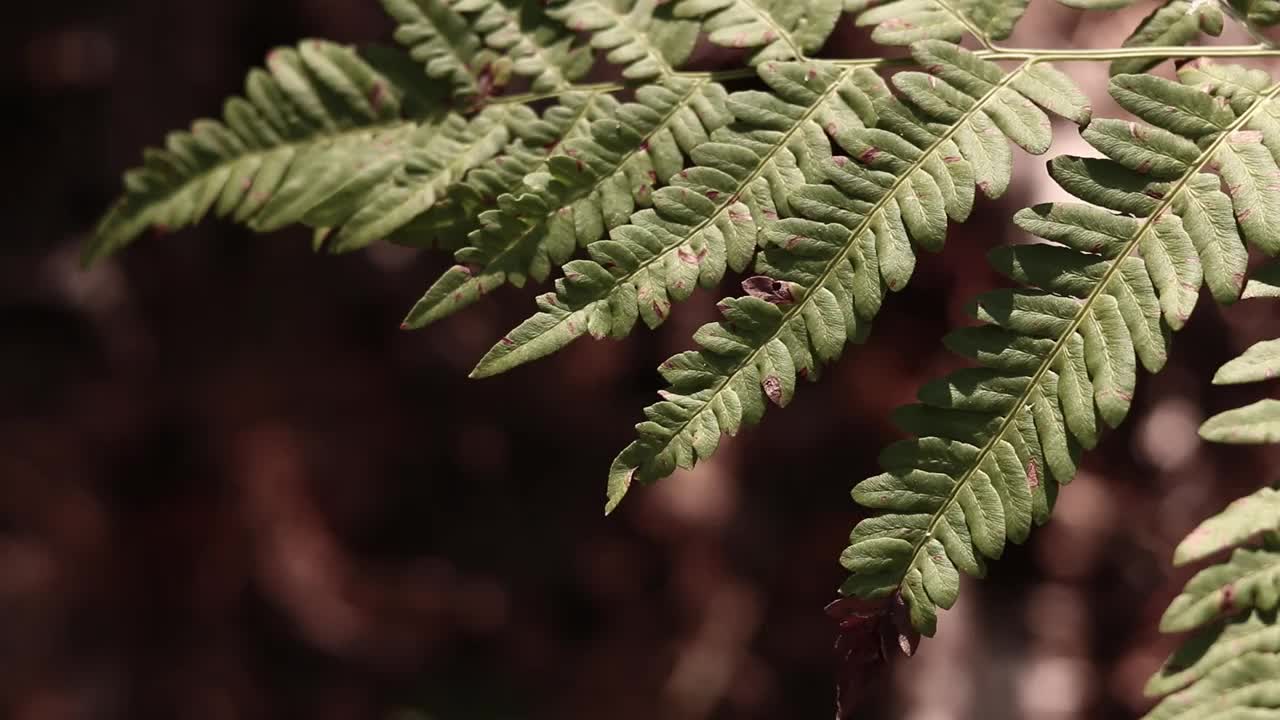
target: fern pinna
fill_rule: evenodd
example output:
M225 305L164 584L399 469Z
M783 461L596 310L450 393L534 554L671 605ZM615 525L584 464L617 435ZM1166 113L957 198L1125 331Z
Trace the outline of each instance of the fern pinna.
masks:
M975 365L926 385L893 419L915 438L892 444L879 456L884 472L855 485L852 497L874 513L855 527L841 561L850 574L832 611L845 630L839 647L854 664L883 660L895 645L909 653L957 598L961 572L974 576L1048 518L1060 488L1071 481L1082 455L1127 416L1140 365L1151 373L1164 367L1172 334L1188 321L1203 284L1220 303L1280 292L1276 269L1262 269L1244 291L1249 248L1279 252L1280 88L1266 73L1210 59L1276 57L1269 45L1187 47L1199 34L1219 35L1229 21L1255 34L1279 19L1273 0L1162 3L1119 50L1001 48L1028 6L1025 0L675 0L383 0L401 47L353 49L317 40L274 51L217 120L201 120L148 154L84 251L91 262L126 246L149 228L175 231L213 212L264 232L297 223L313 228L316 250L350 252L380 240L452 252L456 263L431 285L404 321L404 328L424 328L503 287L559 276L529 319L506 334L479 360L472 377L496 375L555 352L583 336L618 339L661 324L698 287L717 288L728 273L743 274L743 294L718 303L723 319L695 332L696 349L673 356L658 369L668 384L608 473L606 511L614 509L633 484L653 482L712 456L721 440L791 401L801 379L816 381L850 342L866 342L881 306L910 283L918 249L942 252L949 223L967 220L979 195L999 199L1010 186L1016 150L1041 155L1051 147L1054 114L1074 125L1101 157L1056 157L1047 164L1051 177L1079 201L1033 206L1015 214L1012 222L1042 242L995 249L990 263L1020 287L981 294L969 307L978 324L950 333L944 343ZM1089 99L1054 63L1110 62L1110 95L1133 119L1094 118ZM819 60L843 14L888 48L883 57ZM1254 410L1205 426L1230 437L1274 437L1275 420ZM1162 693L1214 672L1225 656L1176 662L1152 688ZM1258 612L1221 632L1263 636L1274 619L1274 582L1253 593ZM687 69L700 39L737 54L742 67L713 71ZM1177 82L1141 73L1169 59L1182 60ZM1115 9L1129 0L1062 0L1082 9ZM1168 627L1182 630L1217 615L1196 611ZM1258 351L1239 362L1251 368L1273 358ZM1247 507L1273 508L1264 492Z

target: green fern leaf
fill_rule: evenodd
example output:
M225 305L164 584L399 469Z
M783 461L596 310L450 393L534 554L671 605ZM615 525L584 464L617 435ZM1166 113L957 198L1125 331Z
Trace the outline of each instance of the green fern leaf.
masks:
M1250 278L1241 297L1245 299L1280 297L1280 262L1271 262L1257 269Z
M994 195L1008 185L1008 168L987 163L995 127L1029 150L1042 151L1048 146L1049 119L1011 86L1023 70L1006 75L994 65L948 43L929 41L912 46L917 61L934 73L932 96L921 91L929 83L904 72L893 79L911 104L896 100L882 88L870 92L858 87L848 69L821 93L862 97L848 107L873 106L878 126L867 127L869 117L850 111L836 114L829 133L843 154L801 169L809 184L795 188L789 200L790 216L764 222L765 253L757 259L758 276L744 283L748 296L720 302L726 321L702 327L694 337L701 350L677 355L659 368L671 386L663 401L646 409L648 421L636 426L641 438L622 451L611 469L606 510L613 509L634 481L651 482L711 455L722 436L759 421L768 402L784 407L793 395L797 377L816 378L822 365L838 357L847 341L863 339L886 291L904 288L915 264L911 241L931 250L940 249L949 213L967 215L967 203L957 189L957 177ZM805 71L804 78L824 77L821 73Z
M587 32L591 34L590 46L607 52L606 59L611 63L623 66L622 76L629 80L644 80L666 75L686 61L694 49L699 27L697 22L672 18L669 12L659 10L658 0L569 0L563 4L550 8L547 12L549 16L563 23L573 32Z
M607 115L586 125L588 132L564 141L546 162L545 170L530 173L520 191L499 196L497 209L480 215L481 227L469 235L472 245L457 252L458 265L450 269L426 294L406 319L406 327L422 327L473 303L484 294L508 282L520 286L530 277L542 282L554 266L564 262L578 246L598 240L607 230L626 223L636 208L660 201L652 195L655 184L679 172L693 149L709 140L709 133L728 122L724 87L706 80L671 80L640 89L635 102L611 107Z
M1222 366L1213 377L1213 384L1241 384L1273 379L1280 375L1280 340L1261 341L1247 349L1245 353Z
M1264 550L1236 549L1228 562L1212 566L1198 573L1171 604L1162 618L1160 628L1162 632L1183 632L1197 628L1224 616L1234 615L1241 608L1274 609L1280 601L1280 553Z
M595 62L589 46L574 46L574 37L559 23L549 18L542 4L533 0L462 0L453 7L463 13L477 13L472 25L483 39L486 46L503 55L516 75L529 78L531 91L548 92L562 88L586 74Z
M574 45L574 36L559 22L550 18L542 4L533 0L458 0L452 3L441 0L383 0L384 7L398 24L396 37L425 68L428 76L448 81L458 96L492 95L508 83L511 73L528 79L533 92L549 92L566 86L589 71L595 61L590 47Z
M172 133L164 150L148 151L144 167L126 175L126 194L99 224L94 240L85 247L86 263L122 248L150 226L169 231L194 224L211 211L264 232L299 222L319 228L319 237L331 237L335 249L351 249L390 235L424 214L465 172L497 154L510 137L507 121L511 111L496 107L468 119L449 113L418 123L405 112L439 103L429 99L431 90L399 85L348 48L324 42L304 42L298 50L280 49L269 56L269 71L250 72L246 99L234 98L227 103L224 121L198 120L189 133Z
M1280 492L1272 488L1264 488L1234 502L1220 513L1198 526L1175 550L1174 565L1179 566L1202 560L1225 549L1239 545L1262 533L1270 531L1280 531Z
M1191 0L1170 0L1149 14L1124 43L1122 47L1162 47L1186 45L1196 38L1203 29L1215 36L1222 28L1222 14L1214 3L1195 2ZM1162 61L1157 57L1136 57L1117 60L1111 64L1111 75L1145 72Z
M451 8L445 0L382 0L383 8L397 22L396 41L408 48L412 57L425 66L427 76L447 82L456 94L464 97L479 93L480 75L497 56L485 51L482 40L473 30L465 17Z
M1144 692L1149 697L1159 697L1171 694L1200 682L1212 672L1241 657L1251 657L1257 655L1280 655L1280 625L1276 621L1276 612L1247 612L1229 623L1214 623L1191 638L1168 659L1158 673L1149 680ZM1238 718L1274 718L1274 710L1263 708L1237 708ZM1253 715L1247 714L1254 709L1260 714Z
M1219 413L1205 422L1200 431L1202 437L1215 442L1235 444L1251 444L1280 442L1280 400L1265 399L1244 407Z
M752 66L765 61L799 59L820 49L835 27L843 8L842 0L809 0L805 2L789 2L785 0L681 0L673 7L676 18L702 18L702 30L707 33L709 41L721 47L758 49L747 60Z
M909 45L924 40L943 40L958 43L966 33L990 40L1000 40L1008 37L1025 10L1028 0L891 0L883 4L870 0L844 0L844 11L856 14L856 24L861 27L874 26L871 37L875 42L887 45Z
M1169 331L1181 327L1194 307L1201 280L1201 256L1186 229L1188 214L1217 208L1211 221L1232 224L1230 199L1216 196L1219 181L1202 170L1219 164L1242 129L1280 90L1275 87L1237 114L1198 89L1150 77L1117 76L1110 92L1124 108L1161 127L1096 121L1082 134L1109 159L1057 158L1049 164L1052 176L1070 193L1091 204L1059 203L1022 210L1014 217L1017 225L1052 243L999 248L990 253L993 266L1011 279L1036 289L1002 291L981 297L972 312L988 325L953 332L946 343L981 366L957 372L922 389L905 425L920 438L892 445L880 459L885 472L855 486L854 500L881 513L856 527L841 561L852 574L842 591L870 599L901 593L919 633L933 634L937 610L956 601L950 585L928 580L973 566L970 550L954 558L939 534L944 527L986 558L999 558L1005 541L1023 542L1032 525L1046 522L1059 485L1069 481L1077 463L1078 448L1096 444L1099 422L1115 428L1130 410L1138 362L1154 373L1165 364Z
M1228 560L1203 570L1190 580L1162 617L1160 628L1165 633L1199 629L1164 664L1145 686L1147 696L1163 698L1144 720L1172 718L1271 718L1280 712L1280 630L1276 610L1280 602L1280 491L1265 488L1237 501L1193 530L1175 551L1174 565L1183 565L1262 537L1261 547L1236 548ZM1254 346L1219 370L1215 383L1252 382L1271 379L1280 367L1275 340ZM1269 420L1234 410L1237 431L1260 442L1277 442L1280 433L1265 433L1261 427L1280 418L1280 412L1273 410ZM1200 433L1208 439L1222 441L1211 428L1220 416L1206 422Z
M1165 699L1143 720L1262 720L1275 717L1280 707L1280 655L1255 652L1233 658L1212 670L1192 686Z

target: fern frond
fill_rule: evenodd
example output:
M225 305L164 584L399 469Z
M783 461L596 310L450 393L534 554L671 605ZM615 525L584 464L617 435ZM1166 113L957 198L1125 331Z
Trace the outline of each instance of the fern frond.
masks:
M570 0L547 10L549 16L563 23L574 32L591 33L590 46L606 52L606 59L611 63L623 66L622 76L630 81L649 80L668 75L687 60L692 52L697 39L699 23L671 17L668 9L660 7L658 0Z
M541 3L530 0L461 0L451 3L440 0L383 0L384 7L398 24L395 36L425 68L428 76L449 81L457 95L464 97L479 94L492 94L506 84L511 73L528 79L533 92L544 92L562 88L587 73L595 60L588 46L574 46L574 37L564 26L549 17Z
M633 481L651 482L713 454L721 436L760 420L768 401L784 407L794 394L797 377L817 378L821 365L841 355L845 342L864 338L886 290L902 290L914 270L913 242L935 252L943 245L948 217L962 219L970 211L973 184L994 198L1008 186L1011 156L1003 134L1032 153L1045 152L1051 140L1049 118L1014 87L1029 85L1044 75L1027 73L1027 64L1009 74L953 44L927 40L912 46L915 60L934 74L900 73L892 79L908 102L899 101L882 86L859 87L861 76L849 68L835 75L795 65L774 81L776 94L799 108L778 113L784 117L812 121L802 110L839 93L850 110L833 109L825 129L844 155L834 155L826 143L811 146L810 152L822 161L799 166L808 184L794 188L788 200L789 217L764 220L765 251L756 264L761 275L743 284L749 295L720 302L724 322L704 326L693 337L701 349L672 357L659 369L671 385L661 401L645 410L648 421L636 426L640 437L617 457L610 472L607 510L616 506ZM824 79L827 87L809 85Z
M275 50L268 58L269 71L255 70L249 74L246 97L229 100L222 121L198 120L189 132L171 133L164 149L147 151L144 166L125 175L126 194L104 218L84 253L88 263L127 245L150 226L165 231L195 224L211 211L264 232L299 222L316 228L321 239L331 235L335 249L350 249L389 235L421 215L439 199L444 189L472 168L498 153L507 141L509 109L493 108L468 119L452 113L419 119L409 112L440 105L429 87L407 86L383 73L347 47L311 40L294 49Z
M792 2L788 0L678 0L673 9L675 17L702 19L702 31L707 32L709 41L721 47L758 49L749 57L748 64L755 65L767 61L800 59L820 49L835 27L843 8L843 0L807 0L803 2Z
M1032 289L1000 290L979 297L971 312L983 325L956 331L947 338L949 348L979 363L923 387L918 404L896 416L901 427L919 437L893 444L880 455L884 473L861 482L852 491L856 502L883 513L857 524L841 562L852 573L841 592L870 599L902 594L918 632L933 635L938 610L956 601L959 571L981 576L981 558L998 559L1007 541L1022 543L1033 525L1046 522L1059 486L1072 480L1081 448L1094 447L1102 426L1116 427L1127 415L1136 383L1136 364L1157 372L1165 363L1169 331L1181 328L1194 307L1204 272L1227 300L1239 295L1244 251L1234 226L1231 200L1220 192L1218 178L1202 171L1211 166L1243 183L1231 168L1246 144L1261 142L1247 126L1280 91L1275 84L1238 114L1200 90L1150 76L1121 76L1112 80L1111 94L1124 108L1159 127L1096 119L1082 135L1110 159L1055 158L1049 172L1064 189L1090 204L1060 203L1022 210L1014 222L1050 243L998 248L989 256L997 271ZM1209 226L1225 229L1222 237L1199 234ZM1234 213L1244 226L1246 208L1237 206Z
M874 26L871 37L877 43L900 46L931 39L959 42L967 32L983 42L1008 38L1027 6L1027 0L891 0L882 4L874 0L844 0L844 12L856 14L855 24L861 27Z
M709 80L673 78L638 90L635 102L618 105L610 99L603 101L606 112L584 125L584 132L563 142L539 170L527 175L520 190L497 197L498 209L480 214L480 228L470 234L471 245L455 254L459 264L450 269L428 291L406 319L407 327L422 327L471 304L484 294L506 283L522 286L528 276L541 282L578 247L601 238L607 230L626 223L636 207L654 203L653 190L661 178L671 177L682 170L687 156L729 120L723 87ZM581 113L595 112L592 98L608 97L596 94L583 100Z
M1163 698L1144 720L1167 720L1175 718L1268 718L1280 715L1280 627L1276 613L1280 600L1280 491L1264 488L1235 502L1194 529L1175 551L1174 565L1185 565L1235 547L1228 560L1208 567L1193 577L1163 615L1159 629L1168 633L1196 631L1147 683L1146 695ZM1219 370L1214 384L1257 382L1280 376L1280 339L1255 345ZM1252 442L1278 442L1280 434L1263 432L1257 421L1235 410L1211 418L1200 430L1205 439L1224 442L1212 428L1225 416L1234 416ZM1239 548L1261 536L1261 543ZM1278 412L1269 421L1280 419Z

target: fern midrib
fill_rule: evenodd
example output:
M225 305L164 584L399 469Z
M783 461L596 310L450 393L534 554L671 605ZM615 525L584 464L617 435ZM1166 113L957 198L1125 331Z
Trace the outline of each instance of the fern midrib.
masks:
M474 32L471 24L463 14L452 9L447 2L442 2L442 11L446 13L455 13L466 25L466 32L458 33L457 37L441 28L432 15L424 10L421 15L431 26L437 37L443 40L450 53L457 62L458 66L470 80L469 90L477 89L478 85L476 72L471 66L472 57L463 57L460 43L455 41L468 35L475 39L477 45L483 46L484 44L479 35Z
M1280 93L1280 82L1264 93L1208 146L1182 176L1153 212L1146 217L1142 225L1121 252L1115 256L1110 266L1085 300L1068 326L1062 333L1049 353L1045 357L1016 401L995 432L969 463L969 469L957 480L948 496L932 516L926 530L915 543L908 561L904 564L903 575L898 582L899 587L916 564L927 541L934 536L937 527L979 468L1016 421L1019 412L1024 411L1034 392L1038 392L1041 381L1069 340L1074 335L1091 312L1095 302L1106 290L1113 277L1120 272L1122 265L1163 214L1171 209L1173 204L1191 180L1211 161L1213 156L1231 134L1246 124L1253 114ZM1095 399L1090 396L1091 409Z
M646 141L668 126L675 116L698 91L707 84L708 80L700 80L691 84L689 89L685 94L644 138L644 140L629 151L616 163L614 172L600 177L585 190L560 201L558 206L530 225L489 262L489 267L496 267L512 253L536 230L545 226L561 210L582 199L588 197L597 191L601 185L621 170L639 153L645 150ZM592 95L592 101L601 93L596 93ZM582 119L580 115L575 124Z
M1007 75L980 98L954 123L913 161L907 170L897 176L885 193L868 211L856 229L851 232L844 248L835 255L808 290L804 298L794 304L783 314L775 331L723 378L699 410L670 434L672 440L680 436L691 423L710 408L717 397L743 369L753 365L760 354L786 330L791 320L803 310L847 258L863 233L869 229L876 218L915 172L923 170L926 161L936 152L964 125L977 115L991 99L1006 87L1032 63L1026 62ZM796 125L796 129L807 120L836 92L853 69L845 70L821 98Z
M776 21L771 14L761 7L753 0L737 0L755 12L765 24L769 26L774 33L787 44L798 62L806 59L804 54L791 36L790 32L783 29Z
M993 51L996 49L991 42L989 36L979 28L959 9L952 5L951 0L932 0L939 6L959 22L968 33L972 36L985 48Z
M1280 57L1280 50L1258 45L1234 46L1159 46L1097 50L1063 49L1011 48L992 45L988 48L971 52L976 58L992 61L1079 62L1099 62L1135 58L1168 59L1193 58L1245 58L1252 59ZM600 82L596 83L571 83L559 90L535 93L513 94L486 99L483 105L519 103L526 103L555 98L571 92L599 91L611 93L622 91L634 86L625 82ZM722 81L755 78L756 72L750 68L721 71L670 71L665 77ZM915 65L910 57L898 58L823 59L823 61L839 67L857 67L880 68Z

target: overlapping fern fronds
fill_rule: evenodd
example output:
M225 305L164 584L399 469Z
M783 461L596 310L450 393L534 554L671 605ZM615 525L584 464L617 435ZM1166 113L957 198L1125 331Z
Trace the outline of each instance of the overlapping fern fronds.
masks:
M745 282L746 297L724 299L719 306L726 320L702 327L693 337L702 349L676 355L659 368L670 385L662 401L646 409L647 421L637 426L640 437L620 454L611 469L607 507L614 507L634 481L651 482L713 454L721 437L760 419L768 402L784 407L794 395L797 378L817 379L822 365L839 357L846 342L863 340L886 292L903 289L916 265L912 242L935 253L943 247L948 219L964 219L972 208L974 186L995 198L1009 185L1011 154L1005 137L1032 153L1044 153L1051 141L1050 122L1033 98L1082 120L1088 117L1087 104L1062 102L1071 82L1048 66L1025 65L1010 73L958 47L936 40L913 45L916 60L933 73L901 72L892 79L905 98L897 99L873 74L811 65L781 65L762 73L777 98L761 112L742 112L738 121L752 127L770 121L778 131L798 125L808 138L807 162L797 163L806 184L793 187L778 217L757 217L763 251L757 264L758 276ZM606 306L599 294L571 295L582 285L565 280L561 299L544 301L544 314L514 332L481 363L504 363L524 346L540 343L524 355L534 356L572 337L562 329L553 341L543 331L566 312L593 313ZM598 274L597 289L630 279L624 270L618 278ZM717 212L710 204L693 221Z
M1085 202L1038 206L1017 213L1015 223L1050 242L1001 248L990 253L993 267L1027 289L993 291L976 299L971 311L981 325L956 331L947 338L948 347L978 363L923 387L918 404L901 409L894 419L918 438L893 444L880 455L884 473L857 484L854 499L879 513L857 525L842 561L851 574L843 592L868 599L902 594L918 632L934 633L938 608L949 608L957 598L959 571L981 577L986 559L1000 558L1006 542L1020 543L1048 517L1059 487L1073 479L1081 449L1094 447L1103 428L1117 426L1129 411L1139 364L1154 373L1165 364L1170 332L1181 328L1193 309L1203 280L1224 303L1240 296L1246 258L1241 238L1274 255L1275 231L1264 224L1276 200L1267 190L1280 175L1271 150L1280 150L1280 138L1268 120L1280 88L1268 79L1228 67L1220 72L1239 80L1229 105L1198 86L1204 68L1184 73L1184 85L1146 75L1119 75L1109 91L1121 106L1148 123L1094 120L1082 136L1108 159L1054 158L1049 172L1062 187Z
M960 572L976 575L1048 517L1060 486L1070 482L1082 454L1128 414L1139 365L1154 373L1164 366L1172 334L1187 322L1203 284L1217 302L1280 296L1280 265L1262 268L1245 284L1248 246L1280 254L1280 88L1263 72L1199 61L1183 65L1177 83L1139 73L1168 58L1279 56L1270 46L1181 48L1235 20L1254 33L1280 19L1276 0L1232 0L1225 4L1167 0L1116 51L1001 49L1028 4L1022 0L551 0L383 0L402 48L362 50L314 41L273 52L217 121L203 119L148 154L84 251L90 262L120 249L151 228L174 231L214 213L265 232L297 223L313 228L315 248L349 252L379 240L453 252L456 263L428 288L403 325L423 328L499 288L563 274L537 301L538 312L497 341L472 376L493 376L557 351L583 336L625 338L639 323L656 328L697 288L716 288L728 273L747 273L743 295L720 301L721 320L696 331L697 349L677 354L658 369L669 385L610 469L606 509L614 508L633 483L654 481L711 456L724 437L760 420L769 404L788 405L801 379L815 380L850 342L863 342L887 296L908 286L918 249L942 251L949 223L967 219L979 194L999 199L1010 186L1015 145L1034 155L1048 151L1054 113L1074 123L1103 158L1055 157L1048 171L1078 202L1038 206L1017 212L1013 222L1046 242L995 250L990 262L1021 287L986 293L971 305L977 325L950 334L947 346L977 364L930 384L894 420L915 437L884 450L881 474L857 484L853 497L877 513L857 526L842 559L861 624L883 634L875 603L894 608L893 633L934 633L939 610L955 603ZM1274 660L1227 658L1220 643L1275 643L1273 586L1262 583L1219 636L1152 684L1171 709L1224 686L1276 689L1260 678ZM1048 61L1111 61L1111 96L1138 120L1095 119L1084 94ZM844 13L880 44L909 46L909 57L817 60ZM1280 429L1266 402L1207 423L1205 435L1236 442L1274 439ZM736 69L712 72L687 69L698 40L741 51ZM1204 609L1223 598L1206 579L1179 611L1175 630L1219 619ZM1244 377L1273 367L1274 347L1262 345L1230 367ZM1061 0L1074 8L1115 9L1131 0ZM1205 532L1251 526L1234 510ZM1240 563L1278 552L1270 540ZM1275 496L1262 493L1247 506L1271 509ZM1211 576L1236 578L1235 559Z
M1146 716L1146 720L1172 720L1176 718L1271 718L1280 715L1280 587L1280 492L1270 486L1238 500L1194 529L1175 551L1174 565L1188 565L1231 550L1230 557L1197 573L1170 605L1161 620L1160 631L1172 633L1195 632L1147 683L1146 694L1162 701ZM1206 440L1227 443L1280 443L1280 400L1264 399L1248 406L1223 412L1206 421L1199 432ZM1258 343L1220 369L1213 380L1215 384L1249 383L1280 378L1280 339Z

